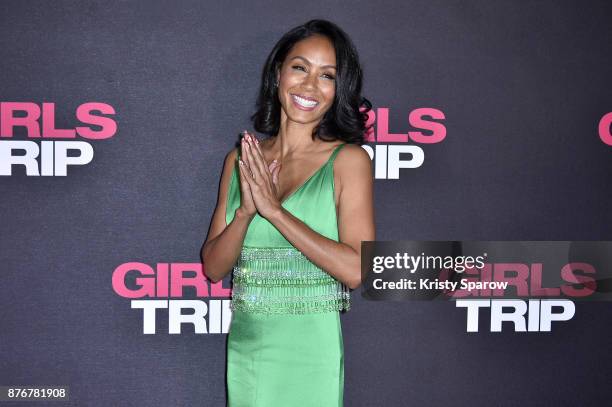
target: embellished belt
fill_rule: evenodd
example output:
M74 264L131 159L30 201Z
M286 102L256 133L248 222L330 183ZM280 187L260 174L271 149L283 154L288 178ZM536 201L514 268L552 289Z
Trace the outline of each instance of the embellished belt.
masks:
M230 306L232 310L256 313L267 313L296 314L338 311L350 309L350 294L348 288L313 263L297 249L293 247L257 247L243 246L239 259L233 269L233 279L232 300Z

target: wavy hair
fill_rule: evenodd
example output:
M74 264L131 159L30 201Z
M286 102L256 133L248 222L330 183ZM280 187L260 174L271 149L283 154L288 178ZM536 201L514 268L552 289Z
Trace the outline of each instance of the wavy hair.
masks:
M263 68L261 84L256 104L256 111L251 117L255 130L273 137L277 135L280 127L280 118L281 106L278 96L278 88L276 83L276 73L280 68L286 57L296 43L313 35L319 34L328 38L334 46L336 58L335 98L333 103L313 130L312 136L313 142L316 136L325 142L340 139L346 142L361 145L365 143L366 121L372 106L369 100L361 96L362 82L363 75L357 51L348 35L335 24L326 20L315 19L292 29L282 36L270 53ZM359 110L364 107L363 111Z

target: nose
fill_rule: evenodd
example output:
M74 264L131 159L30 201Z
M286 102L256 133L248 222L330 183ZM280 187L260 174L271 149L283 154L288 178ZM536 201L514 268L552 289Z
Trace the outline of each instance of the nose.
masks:
M304 87L312 89L313 88L316 86L317 77L315 73L314 72L310 72L309 74L305 76L304 81L303 83Z

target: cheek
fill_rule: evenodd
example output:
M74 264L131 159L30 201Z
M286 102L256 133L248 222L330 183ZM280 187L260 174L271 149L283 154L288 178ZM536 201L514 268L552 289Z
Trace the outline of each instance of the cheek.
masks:
M333 84L324 92L326 98L330 104L334 102L333 101L335 97L335 87Z
M293 80L290 78L285 77L280 83L279 86L279 90L288 96L288 94L293 87L297 85L297 81Z

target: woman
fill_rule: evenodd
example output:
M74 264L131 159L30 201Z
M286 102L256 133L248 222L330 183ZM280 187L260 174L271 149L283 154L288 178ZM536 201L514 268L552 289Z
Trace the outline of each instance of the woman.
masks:
M214 282L221 280L233 267L232 318L228 338L227 361L228 402L230 407L248 406L319 407L342 405L344 380L343 345L339 312L350 308L349 290L359 286L361 241L375 239L370 157L363 149L366 113L358 111L361 105L370 110L371 104L360 95L362 77L357 54L348 36L337 26L325 20L313 20L284 34L269 56L264 69L257 111L252 118L256 130L270 136L262 142L245 130L240 147L227 155L221 180L219 197L202 255L207 276Z

